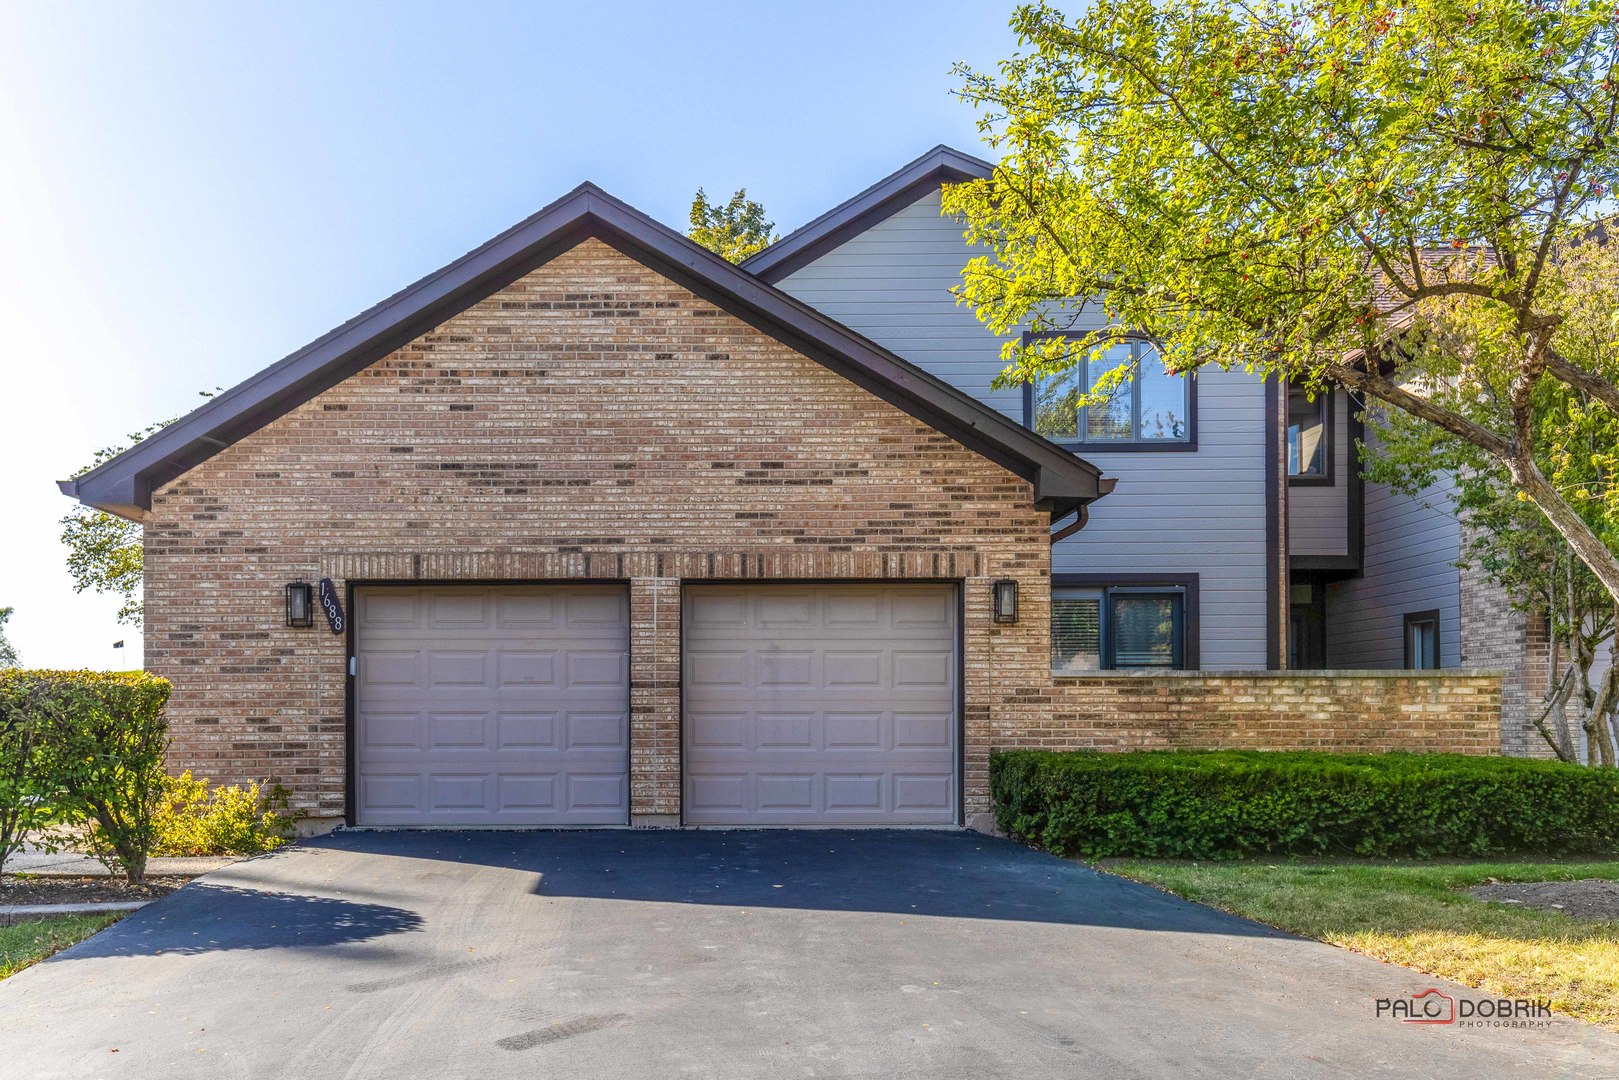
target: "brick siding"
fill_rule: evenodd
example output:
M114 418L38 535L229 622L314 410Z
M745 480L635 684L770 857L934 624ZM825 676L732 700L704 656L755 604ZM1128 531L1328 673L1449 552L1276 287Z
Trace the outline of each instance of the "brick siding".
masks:
M994 748L1093 749L1118 750L1238 748L1381 752L1394 750L1486 754L1499 751L1501 679L1496 673L1390 671L1282 672L1229 672L1115 673L1054 679L1049 718L1028 728L994 731Z
M987 763L994 746L1294 745L1378 749L1495 749L1500 688L1487 677L1200 675L1051 680L1049 647L1049 525L1026 481L624 255L591 239L241 440L154 493L145 533L146 666L173 681L171 765L226 783L268 779L288 785L298 807L327 820L345 812L347 640L324 629L283 626L283 585L290 581L619 581L628 585L631 609L631 813L641 825L677 822L680 808L680 606L682 581L943 580L963 583L964 806L970 819L988 810ZM991 620L991 582L1006 576L1020 581L1020 622L1001 626Z
M1504 589L1480 567L1469 563L1460 570L1461 666L1468 669L1491 669L1503 672L1502 707L1500 722L1500 752L1508 755L1554 758L1554 753L1534 725L1530 710L1539 706L1547 690L1550 643L1544 618L1514 610Z
M679 593L681 580L911 579L964 581L965 800L970 814L986 809L989 731L1034 723L1049 679L1049 518L1032 507L1030 483L596 240L589 240L237 443L155 493L145 532L147 667L174 681L172 764L224 782L277 779L312 816L344 812L346 640L325 630L282 626L285 581L612 579L629 583L632 609L631 808L638 821L666 821L679 812ZM1015 626L992 625L989 583L1003 576L1020 580L1025 617Z

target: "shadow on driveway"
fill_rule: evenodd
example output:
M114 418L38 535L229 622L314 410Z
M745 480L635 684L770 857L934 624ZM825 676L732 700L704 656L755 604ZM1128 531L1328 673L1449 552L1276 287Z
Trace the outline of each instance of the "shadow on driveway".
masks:
M190 954L222 950L245 950L341 945L422 929L425 921L413 911L385 905L282 892L268 892L200 881L191 884L65 952L56 959L85 959L97 957L150 955L155 953Z
M542 896L753 908L864 912L1264 936L1287 936L1264 926L1175 899L1167 894L1002 840L968 832L908 830L570 831L476 831L343 831L305 842L307 848L512 870L539 875L532 892Z

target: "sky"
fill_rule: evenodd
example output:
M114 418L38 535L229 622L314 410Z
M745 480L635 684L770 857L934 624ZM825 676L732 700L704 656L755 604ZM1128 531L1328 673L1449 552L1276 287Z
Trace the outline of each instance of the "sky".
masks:
M940 142L984 155L973 110L952 96L954 61L985 67L1013 53L1010 0L774 3L449 3L122 4L0 1L0 389L0 606L16 608L6 633L28 667L138 668L141 633L116 621L118 598L72 591L58 522L73 504L55 488L104 446L200 405L199 391L233 385L410 282L456 258L586 179L682 230L695 188L724 196L743 185L786 233Z

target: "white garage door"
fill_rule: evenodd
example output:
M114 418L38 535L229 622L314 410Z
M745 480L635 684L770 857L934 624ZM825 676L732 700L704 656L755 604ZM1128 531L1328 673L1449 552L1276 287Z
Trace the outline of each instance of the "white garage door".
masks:
M365 587L356 590L355 804L359 825L481 825L626 824L628 819L628 600L625 588L606 586L464 587Z
M692 586L685 593L683 629L683 753L685 821L695 824L949 824L957 821L957 593L953 585Z

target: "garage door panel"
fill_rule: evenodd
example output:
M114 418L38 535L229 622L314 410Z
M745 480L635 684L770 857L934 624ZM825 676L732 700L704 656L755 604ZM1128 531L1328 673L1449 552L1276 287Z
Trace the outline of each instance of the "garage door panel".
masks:
M497 713L495 749L500 751L511 750L558 750L563 747L559 739L558 713L552 712L532 712L502 711Z
M627 655L620 651L610 651L590 652L570 650L566 656L567 687L616 686L624 685L627 680Z
M483 629L487 623L489 598L488 592L452 592L435 590L429 594L430 626L434 629Z
M436 711L428 714L426 750L451 749L459 750L470 748L480 750L488 749L489 733L488 728L489 714L485 712L474 712L461 713Z
M495 626L501 630L540 629L557 628L560 624L559 604L557 598L549 594L529 592L516 594L508 593L496 597Z
M812 812L818 809L816 795L818 776L813 773L758 773L755 778L756 801L761 810L776 811Z
M502 650L497 654L496 665L498 683L503 687L526 685L532 686L555 687L558 667L557 650L537 651Z
M359 667L359 674L362 686L385 686L389 685L415 687L419 681L419 654L415 651L391 651L373 650L365 654Z
M956 725L953 713L941 712L918 712L896 711L892 717L893 746L897 749L920 748L941 749L953 746Z
M950 824L957 818L957 640L955 588L948 586L878 585L757 586L692 586L686 593L683 662L683 761L686 821L697 824Z
M916 651L912 652L896 650L892 654L893 686L897 688L925 688L929 697L933 690L953 685L954 653L947 650Z
M799 713L784 713L762 712L755 715L754 729L756 733L754 748L761 751L811 749L815 747L816 714L807 712Z
M357 674L355 719L357 817L363 825L622 824L628 817L628 606L626 589L605 586L420 587L359 589L356 595Z
M566 720L568 734L567 747L571 749L615 749L625 747L628 724L627 714L621 711L596 713L575 711L568 713Z
M723 820L727 815L740 815L746 813L752 802L752 776L738 772L722 773L687 774L684 801L687 814L698 819L713 817Z
M893 779L893 801L896 810L900 812L922 813L953 809L954 774L927 775L923 774L896 774Z
M825 748L829 750L844 749L878 750L885 749L885 714L880 712L856 713L843 713L829 712L824 714Z
M829 650L823 654L825 685L830 688L843 687L876 688L883 685L884 654L879 651L863 651Z
M554 772L538 774L503 773L498 778L497 785L498 809L505 812L538 811L556 811L560 808L558 802L560 775Z
M430 688L448 686L483 686L489 679L488 653L482 650L472 651L429 650L426 655L427 679Z
M830 812L843 812L866 811L880 815L887 810L884 797L884 786L886 777L885 773L851 774L827 773L825 777L825 807Z
M359 717L356 727L360 737L360 745L369 748L398 748L419 749L421 736L421 715L413 711L392 713L382 712L366 712Z

